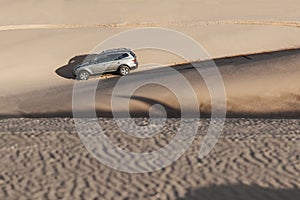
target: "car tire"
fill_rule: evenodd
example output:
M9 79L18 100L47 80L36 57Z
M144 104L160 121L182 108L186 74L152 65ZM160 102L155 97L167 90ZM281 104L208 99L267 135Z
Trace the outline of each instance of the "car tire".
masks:
M122 76L128 75L130 72L130 68L128 66L124 65L123 65L119 67L119 74Z
M89 79L90 73L88 71L82 70L84 71L80 71L77 76L77 79L80 80L88 80Z

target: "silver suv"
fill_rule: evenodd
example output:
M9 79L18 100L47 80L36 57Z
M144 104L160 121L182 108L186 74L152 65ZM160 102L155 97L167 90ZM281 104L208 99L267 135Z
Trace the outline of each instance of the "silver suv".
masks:
M112 49L104 51L101 53L94 56L86 62L74 67L73 72L73 73L79 81L80 80L88 80L91 75L102 74L102 73L111 72L117 72L121 75L123 76L129 74L130 70L137 69L138 65L137 59L135 53L129 49L125 48L121 48L123 49Z

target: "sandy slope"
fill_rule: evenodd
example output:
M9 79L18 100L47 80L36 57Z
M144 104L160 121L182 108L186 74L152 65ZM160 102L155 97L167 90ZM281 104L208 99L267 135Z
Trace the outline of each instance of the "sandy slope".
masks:
M299 23L300 15L298 11L299 5L298 0L274 1L269 0L261 1L240 2L235 0L191 1L176 0L171 2L167 0L161 1L139 1L133 0L124 2L119 0L109 1L92 0L88 1L44 1L29 0L18 2L0 1L0 38L0 58L1 62L0 69L3 75L0 81L1 96L5 96L73 83L71 81L60 78L53 72L59 67L64 65L72 57L88 53L98 44L107 38L117 33L134 28L154 26L159 27L170 28L184 33L193 38L202 45L213 58L219 57L298 47L300 46L299 31ZM141 64L149 62L153 63L172 64L177 61L171 56L154 56L150 53L139 56Z
M216 59L215 62L218 67L223 78L227 107L227 115L232 116L297 117L299 117L300 105L300 90L299 85L300 69L298 65L300 62L300 50L289 50L263 54L234 57L230 58ZM88 103L86 98L87 94L95 93L96 110L98 111L99 116L111 116L111 108L112 97L120 105L126 105L123 107L116 108L117 113L121 114L129 108L131 113L136 116L148 116L149 107L156 103L160 104L164 106L170 116L180 116L180 110L179 99L169 90L152 84L142 86L141 82L165 80L172 85L177 85L176 95L184 95L185 99L183 103L186 107L188 112L193 112L198 106L202 113L210 113L211 99L208 88L200 75L188 64L173 66L191 85L196 95L199 102L195 107L192 103L194 93L188 92L185 86L183 89L177 82L177 76L170 72L167 67L163 68L154 68L146 70L137 70L127 77L111 76L99 79L97 78L84 82L75 82L79 88L78 92L79 98L82 102L76 109L81 112L85 112L93 109L93 105ZM34 91L8 97L4 97L0 99L0 107L2 111L2 116L8 115L23 116L72 116L72 101L73 89L72 78L67 85L42 90ZM66 77L70 75L73 63L63 67L57 73ZM126 89L130 86L136 86L140 88L130 96ZM200 62L196 65L201 68L205 68L205 62ZM98 85L96 91L91 90L93 84ZM114 92L114 88L120 91L125 91L125 95L118 92ZM123 103L125 99L130 100L129 106ZM120 85L116 86L120 80L124 82ZM215 75L210 75L206 78L214 78ZM215 104L217 108L221 104Z
M8 119L0 121L0 154L1 158L0 173L0 199L99 199L103 200L126 199L197 200L201 199L228 200L252 199L265 200L294 200L300 198L300 170L299 155L300 151L299 120L241 119L230 119L226 120L223 134L212 152L205 159L198 159L198 153L208 126L209 120L200 120L198 136L187 152L178 160L168 167L151 173L131 174L114 170L105 166L92 157L80 142L72 119L66 118L59 118L45 119L40 118L36 119ZM108 137L114 144L129 151L140 152L148 152L162 147L172 139L175 133L173 125L178 123L178 119L169 119L167 124L163 131L154 137L146 139L139 139L123 134L117 129L113 120L103 118L99 120L105 130ZM108 155L109 160L115 155Z
M100 28L57 29L0 31L0 36L4 39L0 41L0 58L2 62L0 69L5 76L0 79L1 96L5 96L22 92L29 91L67 84L71 82L55 75L55 70L61 66L65 65L72 57L84 54L88 54L94 47L107 38L122 31L130 29L126 27L114 28ZM264 51L281 49L300 46L299 33L298 28L291 27L238 25L231 24L223 25L212 24L207 26L170 26L168 27L182 32L192 37L202 44L212 57L219 57L231 55L237 55ZM150 53L141 55L137 52L139 56L140 64L152 63L171 64L176 62L172 56L155 56ZM9 83L10 87L6 86Z
M11 2L7 0L1 1L1 13L0 24L4 25L27 24L41 24L45 23L50 24L92 24L111 23L134 22L161 22L178 21L201 20L205 21L214 20L271 20L294 21L299 19L299 11L298 13L299 3L297 0L276 1L272 0L266 0L262 1L258 0L243 2L235 0L203 0L199 1L195 0L154 0L150 2L143 0L129 0L125 1L117 0L90 0L83 2L79 0L69 1L64 1L56 0L40 2L36 0L28 0L20 2ZM18 16L13 14L18 12Z
M299 128L300 120L251 119L227 119L224 132L215 148L205 159L198 159L198 152L208 125L208 120L201 120L198 135L192 146L178 161L163 169L152 173L130 174L113 170L105 166L92 157L86 150L79 139L72 118L38 118L34 119L22 118L6 118L10 116L36 117L40 116L55 117L72 116L72 92L74 81L68 74L73 66L68 64L69 60L88 53L98 44L112 35L131 29L153 26L173 29L186 34L201 44L213 58L240 55L248 55L215 60L223 77L226 91L228 114L232 116L286 117L299 118L300 108L300 67L300 50L273 52L274 50L296 48L300 48L300 4L298 0L255 0L249 1L227 0L155 0L151 1L139 0L111 0L65 1L57 0L47 1L31 0L17 1L1 0L0 5L0 72L0 116L7 119L0 119L0 199L169 199L173 200L208 199L300 199ZM178 119L169 119L164 131L152 138L143 140L120 133L112 119L100 118L100 122L104 125L108 136L116 145L135 152L150 151L167 144L174 135L174 124L178 124ZM159 87L152 85L137 91L129 106L133 114L146 116L152 103L162 103L171 115L179 116L179 105L173 94ZM101 116L110 116L112 90L119 79L116 75L100 79L95 97L97 110ZM203 81L189 65L178 65L173 67L190 80L195 90L201 111L209 113L210 107L209 95ZM137 51L141 64L154 63L171 64L182 62L179 58L159 52L147 51ZM171 84L177 84L163 68L140 69L127 78L143 79L152 75L160 79L170 80ZM83 98L91 88L83 82L81 93ZM81 111L85 111L91 108L82 103ZM262 55L250 55L258 52L270 52ZM131 97L123 96L118 98L128 99ZM97 82L94 78L90 83ZM196 108L188 107L191 111Z

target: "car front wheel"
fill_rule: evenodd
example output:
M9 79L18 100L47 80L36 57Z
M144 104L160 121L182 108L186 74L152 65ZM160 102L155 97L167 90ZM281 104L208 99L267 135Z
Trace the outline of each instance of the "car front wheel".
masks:
M129 67L124 65L125 66L120 66L119 71L120 75L123 76L128 75L130 72L130 68Z
M89 72L85 71L80 71L77 76L77 79L80 80L88 80L90 75Z

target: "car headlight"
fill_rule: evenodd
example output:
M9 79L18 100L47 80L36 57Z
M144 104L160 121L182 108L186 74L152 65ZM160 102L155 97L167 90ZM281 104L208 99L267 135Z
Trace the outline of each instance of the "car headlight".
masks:
M81 66L77 66L73 68L74 71L78 71L80 67Z

